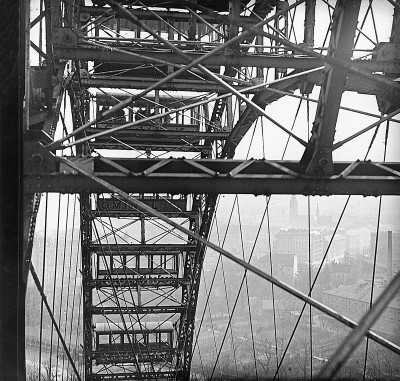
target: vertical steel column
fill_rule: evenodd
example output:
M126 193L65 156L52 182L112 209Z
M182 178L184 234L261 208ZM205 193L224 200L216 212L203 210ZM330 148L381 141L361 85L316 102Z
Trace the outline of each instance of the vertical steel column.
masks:
M400 43L400 2L399 0L395 0L397 5L399 5L394 7L394 11L392 27L390 41L392 43Z
M305 7L305 12L304 35L304 45L307 47L313 47L314 45L314 36L315 18L315 14L316 0L306 0Z
M92 345L93 341L92 334L92 316L91 312L92 300L92 287L91 283L92 279L92 273L91 254L89 247L91 241L92 229L92 224L90 216L90 195L87 193L81 193L80 198L81 226L81 235L82 267L83 307L83 356L84 360L85 380L92 374Z
M333 173L332 152L332 148L340 104L347 76L347 71L337 67L326 64L325 67L315 119L310 140L301 160L306 168L306 173L311 174L316 174L329 175ZM352 56L352 51L354 42L354 38L361 1L362 0L339 0L333 14L333 22L328 56L347 64Z
M187 253L186 260L184 266L184 278L188 277L192 280L190 284L182 286L182 303L188 306L187 310L183 313L181 318L178 335L177 380L190 380L190 369L192 357L194 330L195 315L199 290L201 275L206 249L206 245L198 242L195 254L191 253ZM199 234L202 237L208 237L211 229L211 222L214 214L218 195L208 195L206 199Z
M287 12L280 15L274 22L274 26L275 30L274 34L278 37L282 37L282 35L288 38L289 26L289 18ZM282 11L289 7L289 2L285 0L278 2L276 7L277 12ZM281 78L287 74L287 69L281 68L275 68L275 79ZM276 48L273 50L275 54L280 54L280 48L286 49L284 45L283 47L278 41L274 41ZM283 24L283 26L280 25Z

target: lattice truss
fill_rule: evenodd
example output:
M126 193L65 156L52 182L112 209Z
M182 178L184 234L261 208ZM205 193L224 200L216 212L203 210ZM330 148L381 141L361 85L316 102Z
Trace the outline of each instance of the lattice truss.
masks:
M24 232L25 276L35 283L41 297L39 356L39 373L43 371L42 359L49 357L61 372L86 380L175 379L226 377L293 377L285 363L296 360L303 378L330 378L346 371L345 360L361 358L360 373L373 377L368 352L379 345L391 367L382 369L384 376L398 377L399 344L372 328L388 305L398 304L399 274L389 274L385 291L370 295L369 308L354 321L312 293L327 258L352 195L378 196L376 236L378 240L382 198L400 194L399 126L400 98L400 62L399 1L323 0L222 0L159 1L155 0L31 0L26 19L31 21L27 45L24 141ZM308 200L308 251L311 256L311 196L346 196L329 244L317 262L309 257L301 265L308 266L309 278L301 289L279 276L273 260L269 210L276 196L300 194ZM252 291L264 279L265 299L272 300L271 318L258 325ZM279 337L279 298L292 302L293 333ZM259 206L260 215L253 218L252 239L246 238L241 218L245 202L238 194L248 194L246 201ZM322 343L315 328L316 320L336 321L336 338ZM292 349L298 331L307 332L300 353ZM268 266L264 268L254 261L261 251L268 256ZM248 311L248 321L234 323L239 309ZM227 311L215 313L216 300L223 300ZM376 247L371 281L376 280ZM56 244L51 247L51 231L56 229ZM250 330L245 338L241 333L243 324ZM34 232L39 222L45 236ZM319 354L325 347L330 361ZM205 261L215 267L203 271ZM48 334L43 322L49 319ZM68 300L73 288L73 304Z

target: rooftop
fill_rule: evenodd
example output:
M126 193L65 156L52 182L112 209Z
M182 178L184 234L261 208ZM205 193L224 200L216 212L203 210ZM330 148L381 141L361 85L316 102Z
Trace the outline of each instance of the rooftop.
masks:
M329 295L336 296L353 300L361 301L369 303L370 299L371 291L371 284L368 282L360 282L355 284L349 285L342 285L337 287L333 289L324 291L324 293ZM378 285L374 285L373 296L373 303L379 295L384 291L384 287ZM396 309L400 309L400 294L390 302L389 306Z

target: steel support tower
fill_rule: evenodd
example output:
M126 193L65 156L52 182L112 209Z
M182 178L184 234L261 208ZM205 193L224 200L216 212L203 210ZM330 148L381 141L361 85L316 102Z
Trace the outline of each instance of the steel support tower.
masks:
M25 96L26 112L24 132L24 276L28 277L37 214L41 194L47 192L79 194L82 264L83 380L189 379L194 346L196 309L203 264L214 214L219 194L241 194L361 195L365 196L398 195L400 188L400 162L365 161L363 157L351 157L346 161L334 161L333 152L383 123L397 123L400 106L400 86L397 80L400 72L399 25L399 1L388 1L394 12L390 39L377 42L364 57L357 49L358 36L366 34L360 25L362 0L339 0L335 3L317 4L316 0L294 1L202 0L184 1L40 0L40 13L30 20L31 35L27 40L27 50L38 57L37 64L28 64ZM261 118L269 123L265 133L274 128L300 146L296 160L265 159L265 153L254 159L236 159L234 154ZM301 136L270 116L267 106L294 97L309 101L310 94L317 86L320 90L309 136ZM374 122L359 126L344 138L337 139L338 119L344 92L377 97L380 115L369 113ZM323 5L329 26L323 46L316 45L316 18Z

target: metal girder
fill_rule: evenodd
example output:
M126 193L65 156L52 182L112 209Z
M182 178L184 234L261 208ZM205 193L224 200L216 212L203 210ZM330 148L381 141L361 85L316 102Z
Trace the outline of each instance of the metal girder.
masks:
M190 17L190 13L185 10L181 11L166 11L158 10L157 15L163 19L166 19L176 21L176 22L183 21L189 22ZM90 16L97 17L103 15L110 8L103 8L90 6L81 7L81 14L83 18ZM218 20L216 20L216 16L212 14L202 13L201 18L209 22L213 22L224 23L229 24L231 21L228 15L224 15L218 14ZM153 13L148 11L144 9L136 9L132 11L140 20L159 20ZM240 16L240 20L252 23L255 23L260 20L254 16ZM120 16L116 13L115 17L120 19ZM197 19L196 19L199 24L201 22Z
M80 233L81 237L81 245L82 255L81 259L82 267L82 282L83 290L82 294L83 310L83 314L82 318L83 322L83 354L84 358L85 374L90 374L92 371L92 364L90 356L90 351L92 344L93 337L92 334L92 324L93 326L92 315L88 307L91 306L93 301L92 290L90 286L93 272L91 254L88 247L92 239L92 222L90 216L90 196L86 193L80 195L80 203L81 225Z
M193 339L194 335L196 309L203 263L206 250L206 246L198 241L195 256L187 255L184 265L184 275L191 278L191 284L182 287L182 303L188 306L188 308L181 317L178 335L177 367L180 369L176 379L181 380L186 380L190 378L190 369L192 358ZM207 195L205 198L205 207L202 211L202 221L198 230L203 237L208 237L211 228L212 218L214 214L217 200L217 195ZM227 108L228 113L232 113L232 109L228 107L228 99L220 99L215 102L209 125L207 127L207 131L211 130L211 126L215 123L220 122L225 108ZM275 5L275 1L267 0L257 2L252 10L254 14L263 19L270 13ZM223 74L235 77L238 67L232 66L225 66ZM231 3L230 17L236 18L240 12L238 9L238 1ZM246 44L252 43L256 35L254 34L248 34L242 42ZM237 27L232 26L229 30L229 37L231 38L239 32ZM237 54L241 46L233 45L234 50L233 53ZM233 120L232 116L228 116L229 129L233 127L229 120ZM243 48L241 53L247 52L248 48ZM210 145L210 141L205 140L205 145ZM225 91L218 89L218 95Z
M130 205L138 209L144 213L149 214L165 222L172 227L187 235L195 240L199 243L203 244L256 275L305 302L315 308L349 327L354 328L359 327L356 323L319 302L313 298L301 292L289 285L277 279L242 259L211 242L203 236L194 231L190 230L178 223L168 218L160 212L150 207L144 203L111 184L93 175L80 167L72 161L62 157L61 161L75 171L89 178L93 181L101 185L108 191L112 193L118 194L119 197ZM400 354L400 347L394 344L373 332L368 330L365 335L380 344L398 354ZM347 175L350 171L346 173L342 172L341 176ZM357 166L353 165L353 171Z
M143 352L139 351L135 354L132 350L121 350L112 352L94 351L92 353L92 357L96 364L102 364L119 363L117 364L126 363L133 363L135 355L137 358L138 362L169 362L165 359L171 359L171 356L176 352L172 348L168 350L159 350L161 349L156 350L142 349Z
M164 3L157 0L142 0L141 3L148 7L160 7L165 8L180 9L184 5L190 6L191 8L199 10L203 12L209 13L220 12L224 12L228 11L229 5L229 0L221 0L217 1L211 0L198 0L195 2L184 2L180 0L169 0L168 2ZM93 0L93 3L101 7L108 4L107 0ZM132 5L132 0L119 0L120 5ZM249 2L249 0L242 0L243 5L247 5ZM108 8L104 8L102 9L108 10Z
M191 276L191 285L182 288L182 303L189 306L182 318L180 323L178 339L178 351L177 364L179 369L178 380L188 380L190 373L190 369L192 358L193 339L195 328L195 317L201 277L206 250L207 246L203 243L197 241L197 248L195 257L187 256L187 260L185 263L184 272L185 276ZM202 218L202 222L198 232L203 237L209 237L213 218L216 208L218 196L208 194L205 201Z
M54 47L54 54L57 59L67 59L114 63L135 65L148 63L148 57L169 63L180 65L184 65L188 62L181 57L173 53L167 51L129 50L140 55L139 57L134 57L121 53L107 49L98 49L91 47L84 47L68 48ZM250 53L246 53L239 55L234 55L216 54L205 59L202 64L207 67L233 66L238 67L285 68L289 69L304 70L315 68L323 65L322 61L316 58L301 56L287 56L265 55ZM400 62L365 60L352 62L353 65L363 70L371 72L400 73ZM202 53L187 52L186 54L194 61L203 55Z
M89 75L89 78L82 78L81 82L82 86L90 88L90 87L123 88L145 89L157 82L157 78L144 78L122 77L116 76L111 78L98 75ZM204 81L184 79L173 80L161 86L159 90L181 91L210 92L210 84ZM363 94L379 94L381 90L376 82L350 73L347 78L345 89L347 91L352 91ZM306 75L304 81L321 86L322 80L322 68L321 71ZM212 89L217 92L223 94L227 92L222 86L215 84ZM253 84L249 82L247 86L243 84L234 85L237 90L243 90ZM260 89L251 89L246 92L251 94L258 93ZM382 74L376 74L377 77Z
M106 212L96 211L92 211L91 215L94 217L121 218L135 218L142 217L143 213L133 210L129 210L131 211L112 211ZM181 212L163 212L163 214L171 218L189 218L194 217L199 213L195 212L187 211L183 211Z
M93 174L124 191L133 193L142 192L166 192L174 194L204 193L249 194L278 194L335 195L357 194L364 195L395 195L400 193L400 163L388 163L378 166L371 162L342 162L334 163L332 176L310 176L301 174L302 164L290 161L242 160L205 159L193 160L197 167L190 164L184 159L116 159L115 162L130 171L130 175L125 174L112 167L108 166L98 158L93 158ZM26 173L24 178L25 192L46 192L77 193L81 192L100 193L105 190L90 178L75 174L63 174L56 171ZM146 175L146 172L156 165L158 169Z
M346 82L344 90L356 92L362 94L367 94L376 95L382 93L382 87L375 81L359 76L355 74L349 73ZM307 75L305 81L307 82L314 83L320 87L323 81L322 70L319 72L315 72ZM376 74L373 76L379 77L383 76L380 74Z
M30 194L24 194L23 201L24 201L23 210L24 214L23 223L23 256L24 260L22 264L22 268L23 280L25 284L27 284L31 262L35 229L36 223L37 214L39 209L41 194L39 193L32 193Z
M81 83L83 87L90 87L120 88L145 89L153 85L157 82L157 78L151 77L139 77L117 76L112 77L99 75L89 75L88 78L82 78ZM205 92L210 92L210 85L207 81L182 78L173 80L158 87L159 90L182 91ZM225 94L226 90L223 87L217 84L213 85L214 90ZM238 89L244 88L247 86L240 86L234 86Z
M130 373L126 372L122 373L114 373L94 374L88 375L86 378L87 381L125 381L149 379L153 380L158 379L163 379L170 380L175 378L176 372L174 371L161 371L159 372L142 372L141 374L137 373Z
M137 129L127 129L113 134L114 137L123 140L132 140L132 143L139 142L139 144L144 141L149 142L159 139L159 140L166 141L171 140L175 142L177 140L184 139L192 142L196 142L203 139L216 140L224 140L228 137L229 133L225 132L184 131L184 125L182 125L182 131L170 131L166 128L141 130ZM87 129L87 136L99 132L99 128ZM109 124L109 128L113 128L117 126L117 124ZM109 136L104 138L109 139Z
M172 287L177 288L183 285L187 285L191 282L189 278L161 277L158 274L157 278L124 278L116 280L104 279L95 279L91 281L92 287L97 288L126 288L137 287L137 286L145 288L153 288Z
M332 149L337 119L342 95L344 91L346 82L347 71L337 67L326 64L324 71L324 79L322 85L314 123L309 143L304 153L301 162L307 167L306 172L312 174L318 173L325 174L333 174ZM344 1L338 1L333 16L333 23L331 31L331 38L328 52L328 56L333 58L345 64L349 63L351 58L355 32L361 0L348 0Z
M132 150L132 148L139 150L148 151L150 148L150 151L188 152L205 154L206 155L211 153L211 148L206 147L202 145L195 144L183 142L180 144L158 144L153 142L150 144L146 144L145 142L134 144L122 142L111 138L109 140L102 142L95 142L91 143L91 147L95 149L112 150Z
M315 14L316 0L306 0L305 5L305 11L304 34L304 45L308 47L313 47L314 45L314 38L315 18Z
M400 4L399 0L394 0L390 2L395 6L394 8L394 12L392 26L390 41L390 42L395 43L400 43Z
M95 252L101 252L102 255L123 255L138 254L142 253L147 255L149 253L166 254L177 253L190 250L195 250L196 246L195 245L181 244L128 244L130 245L112 244L103 245L95 244L90 244L89 249Z
M139 314L157 314L162 313L171 314L180 313L185 310L186 306L181 305L171 306L140 306L138 305L134 307L118 306L90 307L90 310L93 315L108 315L115 314L113 315L130 314L134 315Z

